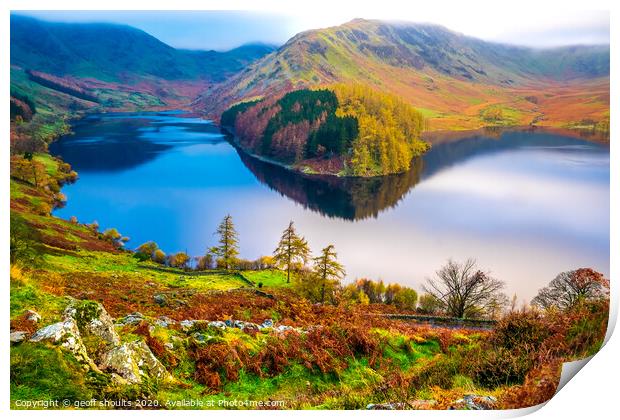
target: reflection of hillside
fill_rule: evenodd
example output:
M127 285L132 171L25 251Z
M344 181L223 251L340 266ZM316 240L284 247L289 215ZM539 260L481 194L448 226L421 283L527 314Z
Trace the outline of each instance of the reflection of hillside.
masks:
M472 131L428 133L425 139L432 144L431 150L423 156L424 168L423 179L427 178L454 165L473 158L511 150L533 148L563 148L565 153L581 153L583 147L590 147L593 153L609 153L603 140L594 134L585 136L581 133L573 130L528 129L508 129L492 128Z
M307 208L329 217L334 217L350 220L359 220L371 217L377 217L380 212L388 208L394 207L401 199L419 180L422 167L422 162L417 162L413 165L411 170L406 173L382 177L364 178L340 178L332 176L312 176L296 173L276 165L259 160L239 150L239 154L243 163L256 177L259 181L274 190Z
M53 155L62 157L63 160L71 164L74 169L79 172L116 172L136 167L153 159L161 152L170 148L172 146L146 141L140 138L141 130L152 124L149 120L137 118L133 119L111 119L91 117L75 123L73 129L75 134L60 139L50 145L50 151Z
M243 163L263 184L309 209L330 217L337 217L349 220L358 220L377 216L383 210L396 206L403 196L422 179L427 178L443 170L472 158L518 149L537 148L562 149L562 153L582 153L584 147L588 147L592 153L609 153L607 148L595 142L585 142L591 138L581 138L574 132L568 133L545 130L489 129L466 132L435 133L428 139L433 145L430 151L412 165L412 169L406 173L374 178L341 178L330 176L303 175L273 164L254 158L239 150L239 154Z

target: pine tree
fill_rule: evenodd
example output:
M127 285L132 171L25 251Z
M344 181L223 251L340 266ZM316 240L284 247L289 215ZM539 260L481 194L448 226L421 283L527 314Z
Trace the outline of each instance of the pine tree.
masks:
M344 277L345 273L344 267L337 261L337 254L334 245L329 245L321 250L321 256L314 258L314 269L321 282L321 302L324 303L325 299L325 293L328 283L337 283Z
M279 243L273 255L275 261L278 265L286 267L287 273L287 283L290 283L290 278L291 268L297 263L306 263L310 255L310 250L306 241L303 237L299 236L295 230L293 221L291 221L288 227L284 230Z
M239 254L238 245L238 235L235 229L231 216L227 215L220 224L216 232L215 233L219 235L219 246L213 247L212 250L215 255L219 256L226 270L228 270L234 262Z

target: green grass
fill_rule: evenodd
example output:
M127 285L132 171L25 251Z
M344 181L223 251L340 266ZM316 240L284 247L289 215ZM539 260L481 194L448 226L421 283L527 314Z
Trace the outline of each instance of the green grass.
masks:
M22 408L15 405L16 400L41 401L58 400L59 404L66 399L71 401L80 400L88 400L94 396L89 383L93 379L93 375L85 374L79 362L68 352L63 351L59 348L49 347L43 344L23 343L17 346L12 346L10 355L11 365L11 376L10 385L12 408ZM41 409L46 407L37 407Z
M33 310L41 315L43 323L51 323L60 321L63 312L69 301L66 297L60 297L43 292L37 287L27 284L16 284L19 282L11 281L10 308L10 317L13 318L20 316L27 310Z
M287 277L286 272L274 269L269 270L251 271L244 271L243 275L257 286L260 283L262 283L263 287L269 288L290 287L292 283L287 283ZM293 281L295 274L291 272L291 282Z

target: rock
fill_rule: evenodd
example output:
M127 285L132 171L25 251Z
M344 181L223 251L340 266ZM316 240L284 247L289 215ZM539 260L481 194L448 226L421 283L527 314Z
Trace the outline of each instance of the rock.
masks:
M275 326L275 331L279 333L282 333L294 330L296 329L292 327L285 325L280 325L276 327Z
M227 327L225 322L221 321L211 321L207 323L209 326L217 328L224 329Z
M120 325L134 325L139 323L145 319L144 315L143 315L139 312L134 312L118 320L117 321L116 323Z
M167 349L171 351L174 350L174 344L171 342L167 342L169 343L165 343L164 346Z
M180 320L180 325L183 330L183 331L187 331L193 327L196 322L195 320L182 320L181 322Z
M73 303L66 308L65 313L65 319L75 319L82 336L92 335L101 338L108 346L116 346L120 344L120 339L114 327L113 321L105 309L100 303L92 301L81 301Z
M28 333L24 331L15 331L10 333L10 340L11 344L14 344L19 343L25 340L27 336Z
M100 369L117 374L126 381L134 384L141 383L144 376L163 381L173 381L173 379L162 364L152 353L146 344L142 340L129 343L125 343L110 350L103 355L100 364Z
M90 365L94 365L87 352L81 339L81 337L76 321L69 318L61 322L49 325L40 329L30 338L29 342L49 342L55 344L59 344L64 348L68 350L75 355L77 359L86 362Z
M176 324L176 321L168 317L164 316L160 316L155 322L156 325L165 328L169 327L168 326Z
M384 403L372 404L368 404L366 408L368 410L402 410L406 408L405 404L401 402L398 402L394 403Z
M155 303L161 306L163 306L166 304L167 300L166 296L162 294L155 294L153 297Z
M263 328L272 328L274 324L272 319L267 319L258 327Z
M196 332L191 336L199 342L203 343L207 341L211 338L211 336Z
M32 310L27 310L24 315L24 319L32 322L37 323L41 321L41 316L36 312Z
M494 397L490 396L483 396L471 394L467 394L463 398L456 401L450 406L450 409L458 409L481 410L491 410L496 408L497 401Z
M415 410L431 410L435 406L437 402L434 400L416 400L408 402L408 408Z

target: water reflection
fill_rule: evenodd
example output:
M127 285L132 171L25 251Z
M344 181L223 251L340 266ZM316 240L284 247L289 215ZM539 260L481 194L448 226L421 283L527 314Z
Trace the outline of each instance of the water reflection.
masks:
M603 163L607 162L609 150L605 145L585 142L574 132L561 136L551 130L516 130L487 129L465 132L433 133L426 139L434 145L428 153L412 162L411 169L404 173L382 177L364 178L345 178L341 177L299 174L249 155L238 149L241 160L260 182L306 208L325 216L351 220L361 220L371 217L376 218L382 211L395 207L412 188L422 180L427 179L449 168L475 158L512 151L534 149L548 149L577 159L584 153L599 155L603 158Z
M420 180L423 164L421 160L415 161L410 171L404 173L382 177L364 178L344 178L332 176L323 176L298 174L276 165L252 157L238 149L241 160L260 182L272 189L300 204L305 208L319 213L324 216L340 218L348 220L360 220L372 217L376 218L381 211L396 206L406 193Z
M210 121L186 118L178 110L158 113L137 113L133 114L117 113L94 115L73 122L72 133L51 144L49 148L53 155L62 157L65 161L69 162L77 172L101 172L108 173L128 170L149 162L173 147L197 142L202 143L206 140L220 142L224 141L218 129Z

